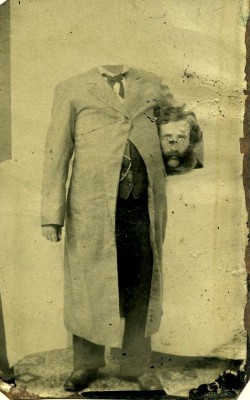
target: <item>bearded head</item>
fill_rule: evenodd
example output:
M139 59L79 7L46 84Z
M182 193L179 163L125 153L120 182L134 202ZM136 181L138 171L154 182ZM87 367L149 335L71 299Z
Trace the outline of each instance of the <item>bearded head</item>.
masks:
M201 163L195 156L195 150L202 141L202 133L199 127L194 113L185 110L184 107L172 108L162 105L156 110L156 115L159 134L161 147L167 173L179 172L199 167Z

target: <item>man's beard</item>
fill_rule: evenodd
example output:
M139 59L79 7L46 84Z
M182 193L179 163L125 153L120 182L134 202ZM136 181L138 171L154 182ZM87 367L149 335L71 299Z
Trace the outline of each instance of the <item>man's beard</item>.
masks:
M178 152L170 152L166 154L165 152L164 157L165 166L166 166L169 168L177 168L182 162L185 157L185 154L181 154Z
M189 147L186 152L182 153L178 152L179 151L173 152L163 153L163 156L166 173L171 175L172 174L176 173L178 170L182 170L183 168L189 170L193 164L194 161L193 146L189 146Z

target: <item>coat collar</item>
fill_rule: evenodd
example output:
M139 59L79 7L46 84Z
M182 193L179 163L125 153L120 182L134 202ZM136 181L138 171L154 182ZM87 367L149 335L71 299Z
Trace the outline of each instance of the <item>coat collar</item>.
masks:
M100 74L105 74L112 77L116 76L117 74L113 73L105 68L105 67L101 65L100 64L97 68ZM120 67L120 72L118 74L124 74L128 72L129 71L129 67L126 65L122 65L118 67Z
M142 79L138 71L134 69L129 69L126 75L126 91L125 95L124 104L120 101L110 86L101 75L97 67L93 71L93 80L87 82L89 92L100 100L107 105L116 110L120 112L124 115L128 117L132 117L132 116L138 108L142 100L143 96L143 85L140 84Z

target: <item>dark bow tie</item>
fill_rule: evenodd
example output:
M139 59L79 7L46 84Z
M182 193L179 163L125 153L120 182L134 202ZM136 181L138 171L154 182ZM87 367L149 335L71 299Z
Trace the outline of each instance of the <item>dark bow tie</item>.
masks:
M117 82L121 83L123 79L125 76L125 74L121 74L114 76L110 76L106 74L103 74L104 77L106 77L109 84L113 85Z
M115 76L110 76L106 74L101 74L108 79L106 80L113 89L116 82L120 83L120 87L119 94L123 99L124 97L124 86L122 81L125 76L125 72L124 74L120 74Z

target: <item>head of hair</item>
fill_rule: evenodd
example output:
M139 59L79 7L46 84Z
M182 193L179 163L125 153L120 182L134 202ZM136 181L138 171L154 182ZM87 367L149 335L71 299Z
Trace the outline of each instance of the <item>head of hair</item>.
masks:
M191 146L201 141L202 137L202 132L198 124L194 113L190 111L185 110L185 105L178 107L169 107L169 105L160 104L155 111L156 122L158 126L169 123L171 121L175 121L184 120L188 122L190 126L190 144Z

